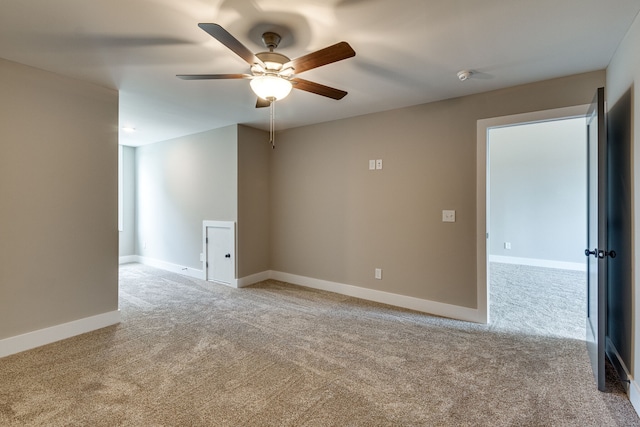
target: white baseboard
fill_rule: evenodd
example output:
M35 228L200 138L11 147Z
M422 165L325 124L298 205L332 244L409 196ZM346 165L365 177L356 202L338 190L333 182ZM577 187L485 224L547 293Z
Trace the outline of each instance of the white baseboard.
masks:
M238 288L240 287L238 284L238 279L232 279L230 283L223 282L209 279L208 282L226 286L234 288ZM249 285L244 285L247 286Z
M156 259L142 256L133 256L133 260L128 262L135 262L183 275L202 280L207 280L205 276L205 271L201 269L196 269L189 267L179 265ZM211 282L235 288L244 287L268 278L268 272L254 275L239 279L232 279L230 283L217 282L212 280ZM266 274L265 279L255 280L254 282L254 276L259 277Z
M141 256L136 256L136 262L146 265L191 277L198 279L205 280L205 272L201 269L196 269L189 267L183 266L152 258Z
M237 287L240 288L252 285L271 278L271 271L266 271L247 276L237 279Z
M241 288L252 285L259 282L270 279L270 271L265 271L258 273L252 275L243 277L238 279L232 279L231 283L216 282L215 280L210 280L211 282L216 283L235 288Z
M628 384L625 383L625 388L629 397L630 401L636 412L640 416L640 385L635 381L628 368L611 339L607 337L606 340L606 351L613 364L623 370L623 375L622 380L628 380Z
M628 395L633 407L638 415L640 415L640 386L630 375L628 378L630 382L629 384Z
M109 312L42 329L16 336L0 340L0 358L38 347L112 325L116 324L120 322L120 313L117 309L116 311Z
M375 290L334 282L286 273L274 271L265 271L233 280L231 284L221 283L221 284L237 288L246 287L264 280L272 279L307 287L331 292L418 311L440 316L461 320L479 323L487 323L478 309L458 306L382 291ZM185 271L184 267L144 257L138 257L138 262L158 268L197 278L205 281L204 272L200 270L189 269ZM189 274L189 270L198 274Z
M119 264L136 263L138 262L138 256L136 255L130 255L126 256L120 256L119 259Z
M271 271L270 278L310 288L328 291L340 294L409 309L449 318L479 323L485 323L478 309L468 308L397 294L328 281L275 271Z
M524 265L540 267L579 271L586 271L586 261L583 263L566 262L550 260L506 256L494 255L489 255L489 262Z

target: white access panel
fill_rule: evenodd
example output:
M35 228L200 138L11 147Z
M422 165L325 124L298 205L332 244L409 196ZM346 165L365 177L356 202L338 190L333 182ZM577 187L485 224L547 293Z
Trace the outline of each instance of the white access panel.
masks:
M203 221L204 239L204 244L206 280L228 285L233 285L235 281L235 260L236 256L235 247L235 222L213 221Z

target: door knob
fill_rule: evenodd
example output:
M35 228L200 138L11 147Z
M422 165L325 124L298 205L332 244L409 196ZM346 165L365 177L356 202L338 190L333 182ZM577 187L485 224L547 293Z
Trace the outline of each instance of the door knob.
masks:
M598 252L597 248L592 251L589 251L589 249L585 249L585 256L593 255L597 258L598 256Z
M598 253L598 258L602 259L606 257L615 258L616 256L616 252L612 250L613 251L609 251L599 250Z
M231 258L231 253L230 255L229 253L225 255L225 258Z

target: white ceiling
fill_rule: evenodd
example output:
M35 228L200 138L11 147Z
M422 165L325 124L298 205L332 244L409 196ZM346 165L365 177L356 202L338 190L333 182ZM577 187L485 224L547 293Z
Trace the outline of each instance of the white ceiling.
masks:
M175 74L248 73L248 64L196 26L201 22L213 22L221 25L254 52L265 51L258 38L264 30L276 29L284 34L278 51L293 58L344 40L356 50L356 57L305 72L300 77L350 92L341 102L297 90L277 105L277 129L283 129L466 95L535 81L605 68L640 8L640 0L228 0L0 0L0 57L120 90L120 125L136 127L136 133L121 133L121 143L137 146L237 123L268 129L268 109L257 109L247 80L182 81ZM464 68L476 71L471 79L460 83L455 74Z

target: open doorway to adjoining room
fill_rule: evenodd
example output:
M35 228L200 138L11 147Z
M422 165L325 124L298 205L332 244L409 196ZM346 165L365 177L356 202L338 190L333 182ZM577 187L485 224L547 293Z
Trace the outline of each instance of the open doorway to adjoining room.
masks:
M586 141L585 118L587 106L573 107L488 119L478 121L478 289L479 307L486 310L486 319L495 327L515 319L527 318L525 333L580 339L585 338L586 268L584 253L586 234Z

